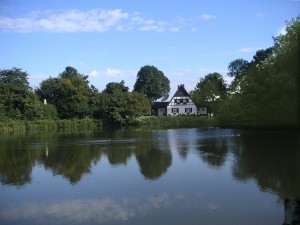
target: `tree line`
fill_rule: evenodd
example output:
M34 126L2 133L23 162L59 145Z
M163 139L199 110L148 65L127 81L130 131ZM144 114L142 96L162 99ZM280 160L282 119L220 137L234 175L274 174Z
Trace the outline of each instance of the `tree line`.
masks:
M236 59L229 63L228 68L228 76L234 78L230 85L226 85L222 76L217 73L212 73L200 79L195 88L191 93L192 98L196 104L207 106L210 112L216 114L219 123L223 125L238 125L260 127L299 127L299 118L300 114L299 110L300 82L300 65L299 61L300 57L300 16L286 23L286 33L273 38L274 45L266 49L258 50L250 62L243 59Z
M40 83L39 87L34 90L29 86L28 75L23 69L16 68L0 70L0 121L15 120L69 119L90 117L102 119L106 124L122 127L130 125L137 115L151 115L151 104L158 99L165 100L169 97L170 87L170 82L163 72L152 66L147 65L140 68L132 93L123 81L108 83L103 91L99 92L95 86L89 84L88 76L80 73L74 67L68 67L56 77L50 77ZM228 86L220 73L211 73L200 79L195 88L190 93L191 97L197 106L207 107L209 113L213 113L221 124L228 124L260 126L299 126L299 65L300 52L299 48L300 26L300 16L286 23L286 33L273 38L274 42L273 46L257 51L250 62L243 59L236 59L228 64L228 74L233 80ZM42 104L45 98L48 104Z
M84 118L89 117L101 119L107 124L122 127L130 125L134 118L138 115L150 115L151 103L160 98L167 99L170 89L170 81L163 73L155 67L146 65L142 67L138 73L133 92L130 92L124 81L118 82L111 82L107 84L105 89L101 92L94 86L89 84L88 76L80 73L74 67L66 67L65 70L56 77L50 77L40 83L39 87L34 90L29 86L28 78L28 74L19 68L6 69L0 71L0 121L15 120L32 120L55 119L63 119Z

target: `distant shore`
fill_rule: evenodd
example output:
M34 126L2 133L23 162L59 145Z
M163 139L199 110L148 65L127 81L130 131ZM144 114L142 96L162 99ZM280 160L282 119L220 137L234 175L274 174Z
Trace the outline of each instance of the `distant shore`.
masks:
M89 119L67 119L63 120L38 120L32 121L18 120L12 120L3 122L2 120L0 123L0 132L5 132L3 133L12 132L49 132L51 131L82 130L82 131L87 130L101 129L102 127L102 122L101 120Z
M225 121L220 122L217 118L202 116L146 116L142 117L136 117L132 122L125 127L121 128L117 128L98 119L92 119L88 118L84 119L75 119L53 120L42 120L30 121L20 120L0 121L0 133L19 132L48 132L71 131L81 131L79 132L98 130L123 129L143 129L147 130L158 129L193 128L210 127L232 128L251 129L299 129L299 125L295 124L290 124L283 121L277 121L277 123L265 121L258 123L254 123L250 121Z

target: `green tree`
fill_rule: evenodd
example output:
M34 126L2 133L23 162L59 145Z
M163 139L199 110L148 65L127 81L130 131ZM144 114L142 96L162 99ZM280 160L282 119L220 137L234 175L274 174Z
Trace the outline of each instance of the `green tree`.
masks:
M134 92L128 92L127 95L127 104L128 106L126 110L126 114L131 118L132 118L138 115L148 115L150 111L151 107L149 101L145 96L140 93Z
M49 103L55 105L58 100L60 97L61 88L60 85L60 79L58 78L53 78L51 77L41 82L40 87L35 90L36 93L40 98L42 100L46 99L48 104Z
M239 84L242 77L246 72L248 67L249 67L249 62L243 59L236 59L229 63L228 67L228 71L227 75L234 78L230 86L230 90L233 92L239 91L240 87L240 84Z
M91 85L91 87L89 89L88 99L88 103L91 113L94 117L99 117L99 111L98 111L100 100L100 95L98 90L95 86Z
M218 73L210 73L203 78L202 77L198 83L197 82L196 88L192 91L190 93L191 97L195 104L199 106L203 106L207 107L209 112L211 113L215 113L221 100L225 97L226 93L226 86L223 77Z
M4 118L19 119L31 119L29 120L37 119L41 119L43 115L41 104L29 85L27 73L18 68L11 68L13 69L1 70L0 73L0 108L4 109L1 115L2 119Z
M298 61L300 57L300 48L299 44L300 32L300 17L287 22L286 29L286 33L274 38L274 45L264 50L257 51L252 60L243 74L242 78L239 83L240 87L240 92L231 94L222 104L219 117L221 121L239 120L242 125L249 124L252 126L277 127L291 127L299 126L299 82L300 70Z
M46 104L42 105L42 106L44 114L43 112L44 116L42 117L45 119L57 119L58 117L57 110L55 106L51 104Z
M48 102L56 106L58 112L59 118L82 118L95 112L99 101L98 90L93 86L90 87L88 80L87 81L88 76L78 73L76 69L72 67L66 67L64 71L56 78L49 78L41 83L39 88L35 91L41 99L47 99Z
M127 99L126 94L128 91L128 87L126 87L124 81L119 82L121 83L112 82L107 84L105 89L101 95L100 105L100 109L102 116L106 123L119 127L125 126L127 117L126 113L127 107Z
M163 72L157 69L156 67L147 65L148 66L143 66L138 73L136 83L135 83L133 91L141 93L146 97L152 102L158 99L162 98L162 100L166 100L169 96L170 88L170 83L169 79L165 76Z
M119 82L111 82L107 84L105 89L104 92L108 94L112 94L119 91L122 92L128 92L129 88L125 86L125 83L123 79L122 81L118 83Z

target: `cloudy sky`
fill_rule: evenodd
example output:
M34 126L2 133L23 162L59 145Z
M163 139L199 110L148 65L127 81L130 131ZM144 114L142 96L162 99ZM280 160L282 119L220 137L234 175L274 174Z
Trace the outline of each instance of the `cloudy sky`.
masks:
M143 65L153 65L163 72L171 81L171 94L175 92L178 84L185 84L187 91L193 90L200 78L211 72L219 72L229 81L226 76L228 63L239 57L250 61L257 50L272 46L273 42L272 36L276 36L284 31L285 22L300 15L300 0L225 0L159 0L80 0L76 1L66 0L0 0L0 69L21 68L28 72L31 86L36 88L42 80L46 79L50 76L55 77L64 70L66 66L73 66L81 73L89 75L90 83L102 91L108 82L119 82L123 79L131 91L135 82L137 73Z

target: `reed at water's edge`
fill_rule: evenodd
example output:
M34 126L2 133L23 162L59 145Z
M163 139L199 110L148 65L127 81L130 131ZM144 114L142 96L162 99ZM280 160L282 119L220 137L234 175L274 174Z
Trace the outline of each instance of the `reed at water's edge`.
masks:
M24 131L37 132L43 131L47 132L49 131L72 130L91 130L98 129L102 127L102 122L101 120L89 119L67 119L63 120L38 120L34 121L16 120L4 121L0 121L0 132L26 132Z
M275 126L271 123L269 124L265 121L259 124L252 123L248 121L221 121L216 118L196 116L147 116L143 117L138 117L132 120L130 124L123 128L118 129L144 129L148 130L155 129L165 129L188 128L215 127L231 128L254 129L284 129L298 128L297 125L282 123L281 126ZM37 120L33 121L23 120L18 120L0 121L0 133L21 132L51 132L62 131L79 132L99 130L115 129L111 124L103 124L103 121L98 119L65 119L63 120Z
M190 116L154 116L150 117L140 117L136 118L132 125L135 127L145 129L161 129L180 128L189 128L208 127L215 126L215 119L210 117Z

